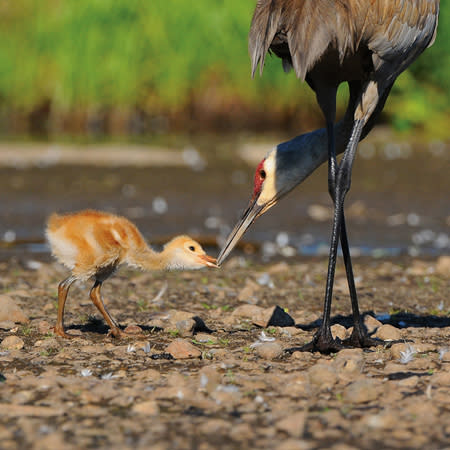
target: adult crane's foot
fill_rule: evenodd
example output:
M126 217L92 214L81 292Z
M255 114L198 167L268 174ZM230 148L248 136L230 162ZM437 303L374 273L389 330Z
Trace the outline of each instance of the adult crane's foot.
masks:
M380 345L386 346L388 343L380 339L374 338L369 337L362 325L358 326L354 326L353 331L350 337L343 341L344 345L348 347L359 348L367 348L374 347Z
M331 331L326 332L322 332L320 329L316 334L311 342L299 347L295 347L289 348L284 351L291 354L296 351L307 352L319 352L325 354L336 353L341 350L348 347L338 339L334 339L331 334Z
M353 333L350 337L343 341L343 343L346 347L361 348L366 348L375 347L379 345L385 345L389 343L377 338L371 338L366 334L360 335L357 333Z

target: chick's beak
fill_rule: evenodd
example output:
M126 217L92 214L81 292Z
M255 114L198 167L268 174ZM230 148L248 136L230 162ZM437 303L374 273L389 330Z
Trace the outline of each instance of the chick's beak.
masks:
M250 201L249 205L242 215L240 219L228 237L227 240L220 253L217 260L217 264L220 266L239 241L243 235L253 222L258 217L268 209L266 204L261 205L257 204L258 196Z
M204 264L209 267L219 268L218 267L216 258L210 256L206 254L202 255L199 255L199 257Z

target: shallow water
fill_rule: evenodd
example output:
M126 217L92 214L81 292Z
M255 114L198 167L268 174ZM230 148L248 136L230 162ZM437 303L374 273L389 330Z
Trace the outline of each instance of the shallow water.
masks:
M171 156L166 161L152 158L124 168L122 160L114 165L114 151L102 144L100 157L93 163L85 158L89 151L80 150L80 165L75 165L73 158L68 162L54 155L64 154L64 148L54 144L13 144L13 152L18 158L11 162L0 161L0 187L2 194L2 218L0 224L0 259L32 253L36 259L49 258L43 232L46 217L53 211L72 211L87 208L96 208L120 213L133 220L150 242L160 242L175 234L188 233L198 237L206 243L222 242L248 202L252 187L253 172L258 160L277 140L243 136L227 138L212 136L189 138L158 138L158 148ZM450 252L450 207L449 146L439 142L420 144L379 137L376 133L373 139L361 143L353 173L352 188L347 198L347 221L354 255L391 256L406 254L417 256L434 256ZM246 235L244 240L255 244L256 255L266 260L277 256L320 255L328 253L330 203L327 192L327 173L324 165L278 205L257 221ZM38 161L28 154L23 158L25 149L52 156ZM124 152L135 147L114 143L114 149ZM10 144L1 144L0 155L7 151ZM152 146L140 146L141 152L152 151Z

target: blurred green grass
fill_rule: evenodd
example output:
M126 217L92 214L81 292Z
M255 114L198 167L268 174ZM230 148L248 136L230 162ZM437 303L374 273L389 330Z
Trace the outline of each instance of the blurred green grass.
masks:
M285 110L302 110L319 122L321 117L310 89L291 74L285 75L277 57L268 58L264 76L251 80L247 44L247 35L255 0L197 0L190 2L175 0L3 0L0 4L0 105L3 112L12 110L28 113L46 101L51 102L52 115L63 115L102 108L127 112L137 107L149 114L169 114L185 110L193 103L207 108L226 109L230 103L241 105L247 110L263 111L283 115ZM450 2L442 1L437 41L397 82L385 110L387 116L399 131L419 127L431 134L442 136L448 135L450 87ZM345 88L340 95L340 109L344 108Z

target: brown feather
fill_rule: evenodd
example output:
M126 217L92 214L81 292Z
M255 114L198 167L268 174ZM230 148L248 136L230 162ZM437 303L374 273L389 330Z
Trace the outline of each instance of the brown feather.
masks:
M339 63L343 64L344 60L363 46L376 55L376 60L395 60L402 56L409 55L404 64L399 60L399 70L394 71L398 74L428 46L432 44L435 36L439 6L439 0L259 0L256 6L251 25L249 36L249 51L252 63L252 76L259 65L262 74L266 53L272 51L283 60L283 67L293 67L298 78L304 79L322 57L329 51L337 52Z

